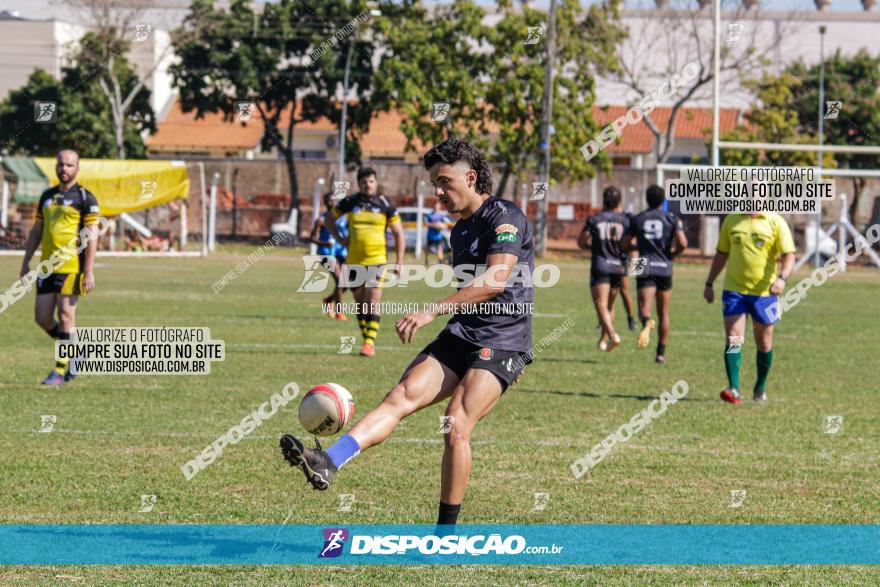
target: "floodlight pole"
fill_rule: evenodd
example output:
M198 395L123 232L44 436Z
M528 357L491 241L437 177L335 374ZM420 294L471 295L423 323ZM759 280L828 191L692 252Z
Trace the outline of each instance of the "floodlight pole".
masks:
M713 127L711 161L711 166L717 166L720 164L719 141L720 123L720 56L721 22L721 0L714 0L714 37L713 60Z
M340 134L338 153L338 174L337 181L343 181L344 169L344 163L346 143L347 125L347 105L349 89L349 78L352 54L354 45L357 41L357 32L354 32L352 38L351 43L348 44L344 74L343 87L343 100L341 113ZM373 9L369 12L374 16L381 16L381 11L377 9Z
M347 106L349 87L349 76L352 53L353 46L356 39L352 39L352 43L348 45L343 85L343 98L341 114L340 133L338 155L338 176L337 181L343 181L346 140Z
M537 243L536 252L541 255L545 254L547 249L547 218L550 176L553 87L554 65L556 54L556 0L550 0L550 5L546 52L546 60L547 58L543 105L543 111L541 131L541 181L546 183L547 188L545 197L537 202L535 233Z
M818 146L819 146L817 167L818 171L817 178L821 182L823 162L824 122L824 38L826 30L826 26L822 25L819 27L820 37L820 71L819 90L818 113ZM821 221L821 200L818 206L815 235L815 243L814 266L819 268L820 262L820 247Z

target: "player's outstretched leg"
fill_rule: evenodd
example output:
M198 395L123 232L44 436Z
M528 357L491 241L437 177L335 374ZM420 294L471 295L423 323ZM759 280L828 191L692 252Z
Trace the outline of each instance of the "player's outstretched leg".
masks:
M440 504L437 525L442 526L455 525L465 494L472 465L470 441L472 432L478 421L490 412L501 396L502 387L496 376L488 371L480 369L469 369L453 392L446 413L449 424L449 430L444 437L444 452L442 460Z
M319 446L315 449L309 448L300 440L290 435L284 435L280 442L282 455L289 464L302 470L307 480L315 489L324 490L328 489L335 473L361 452L384 441L403 418L423 408L449 397L458 382L458 378L453 372L429 355L420 354L410 365L397 385L392 388L377 408L367 414L325 451Z
M311 449L305 446L302 441L290 435L283 435L280 440L280 447L284 458L292 466L302 468L308 482L317 490L327 490L333 477L338 469L318 443L316 449Z

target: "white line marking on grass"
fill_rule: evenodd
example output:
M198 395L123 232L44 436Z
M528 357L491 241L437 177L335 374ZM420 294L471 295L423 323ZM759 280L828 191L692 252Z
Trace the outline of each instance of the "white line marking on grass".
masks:
M312 343L292 343L286 344L264 343L240 343L227 345L228 348L263 348L286 349L329 349L338 350L339 345L320 344ZM376 351L380 350L384 352L395 351L403 351L412 352L412 347L376 346Z
M570 314L548 313L534 313L532 317L539 318L567 318L572 316Z

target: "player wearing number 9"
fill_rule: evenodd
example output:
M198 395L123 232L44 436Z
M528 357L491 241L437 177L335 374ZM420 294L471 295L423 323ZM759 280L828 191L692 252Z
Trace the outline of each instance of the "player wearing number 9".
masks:
M631 224L629 237L625 249L637 251L645 266L637 278L637 286L639 313L643 327L638 337L637 346L642 349L647 348L651 332L656 322L651 318L653 301L656 299L660 324L659 339L654 362L662 364L666 362L665 352L670 328L670 307L672 295L672 283L673 259L687 248L687 241L681 220L673 214L663 210L665 195L663 189L655 184L646 189L646 198L648 209L636 216Z

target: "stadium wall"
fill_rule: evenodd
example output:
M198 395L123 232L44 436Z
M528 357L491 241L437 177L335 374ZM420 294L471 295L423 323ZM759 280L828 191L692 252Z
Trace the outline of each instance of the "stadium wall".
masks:
M200 185L198 163L204 163L206 181L209 185L215 171L220 175L216 235L221 239L236 238L250 240L268 239L270 224L287 221L289 201L288 177L283 161L203 158L189 159L190 191L188 202L188 221L190 237L201 239ZM616 185L622 190L624 210L638 212L644 208L644 190L656 181L655 170L615 167L610 175L600 172L596 178L574 183L562 183L551 188L548 227L551 249L575 249L574 241L586 217L601 206L602 190L608 185ZM432 201L425 171L420 164L400 161L373 160L366 163L376 169L383 191L399 205L414 205L418 183L425 181L424 191L429 205ZM313 222L312 193L318 179L324 178L325 191L336 178L337 165L334 161L297 160L300 207L303 215L302 229L305 237ZM162 206L133 215L152 230L174 239L179 233L178 207ZM880 188L880 180L871 179L866 186L854 224L858 227L870 220ZM14 202L10 209L10 224L16 233L27 234L34 217L24 209L20 215ZM522 195L530 196L532 178L518 184L512 177L508 182L504 197L520 202ZM685 217L689 241L695 244L699 242L699 220L695 217ZM574 206L574 220L561 220L556 217L558 204ZM852 181L848 178L837 178L837 191L852 194ZM808 220L807 216L790 216L789 220L798 233ZM837 202L826 208L826 221L837 217ZM354 171L344 177L356 190ZM530 218L534 218L536 207L534 201L528 206ZM502 175L500 169L495 169L493 177L497 185ZM233 192L237 209L233 212Z
M288 195L286 170L283 161L232 159L202 159L208 179L216 172L220 174L220 186L236 194L240 200L257 204L237 210L236 235L246 237L267 237L269 223L287 220L287 202L276 201L276 206L264 205L268 198L259 198L261 194ZM622 190L624 210L638 212L644 208L644 190L656 181L656 172L652 169L638 169L615 166L610 175L600 171L596 178L574 183L566 182L552 187L550 199L551 205L548 227L550 240L574 239L590 209L601 208L602 190L608 185L616 185ZM412 205L418 183L427 179L421 164L398 161L372 160L365 163L376 168L383 191L399 205ZM311 197L316 181L323 177L326 189L336 177L337 164L333 161L297 160L297 167L301 209L303 213L303 231L312 224ZM854 224L858 226L870 219L875 200L880 193L880 180L871 179L866 186ZM232 210L221 205L218 211L217 230L218 237L232 235ZM192 177L191 209L190 220L192 232L199 233L198 182ZM518 204L524 188L529 191L533 178L516 186L513 179L508 180L505 198L512 199L515 192ZM575 220L556 220L556 203L575 205ZM836 178L837 191L852 194L852 181L847 178ZM697 218L693 216L688 235L691 242L698 243L699 232ZM796 227L801 228L809 218L805 216L790 216L789 221ZM825 208L827 218L837 217L837 202ZM350 171L344 178L355 186L355 173ZM500 169L494 169L493 177L497 185L502 175ZM530 217L534 217L535 208L533 204L529 206ZM426 181L425 194L430 198L430 187Z

